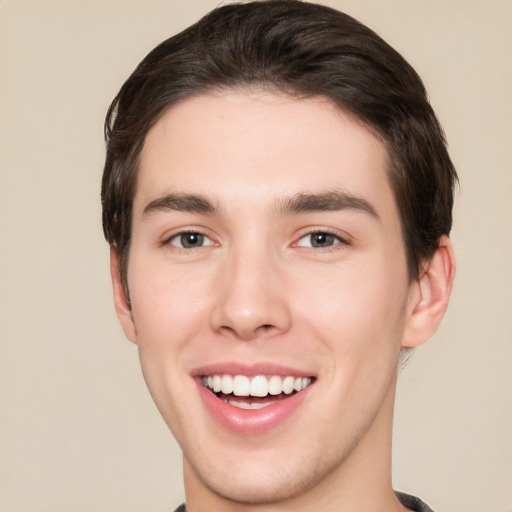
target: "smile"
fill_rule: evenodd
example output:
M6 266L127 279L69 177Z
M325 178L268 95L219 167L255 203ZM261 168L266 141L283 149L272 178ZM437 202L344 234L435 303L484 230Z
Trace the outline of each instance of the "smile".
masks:
M232 374L220 372L199 375L197 381L203 402L212 415L223 427L236 432L247 434L260 434L276 428L299 407L316 378L312 376L259 374Z
M281 395L290 395L306 388L312 383L312 378L291 376L282 377L277 375L271 376L258 375L251 378L244 375L220 375L216 374L202 377L202 382L204 386L212 391L225 402L236 407L247 409L258 409L275 403L278 400L268 401L254 401L250 402L230 399L234 396L237 397L244 397L265 398L269 396L274 397Z

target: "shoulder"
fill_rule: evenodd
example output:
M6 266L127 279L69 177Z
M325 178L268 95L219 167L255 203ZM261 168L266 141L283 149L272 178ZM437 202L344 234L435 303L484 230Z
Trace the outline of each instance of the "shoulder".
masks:
M434 512L429 506L420 499L414 496L400 492L396 491L395 493L400 502L406 507L411 510L415 512Z

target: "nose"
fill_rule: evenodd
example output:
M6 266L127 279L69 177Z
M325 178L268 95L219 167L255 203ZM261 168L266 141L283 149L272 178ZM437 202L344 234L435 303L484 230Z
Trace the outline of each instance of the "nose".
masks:
M278 264L266 250L233 251L218 271L218 275L216 280L215 303L211 311L211 325L214 330L234 337L240 340L248 341L260 338L267 339L287 331L291 324L291 317L283 272L279 268Z

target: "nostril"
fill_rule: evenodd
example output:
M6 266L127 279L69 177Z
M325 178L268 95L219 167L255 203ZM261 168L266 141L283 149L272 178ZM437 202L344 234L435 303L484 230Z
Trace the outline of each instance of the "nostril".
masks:
M274 329L275 327L274 325L270 324L263 324L256 329L256 332L265 333Z

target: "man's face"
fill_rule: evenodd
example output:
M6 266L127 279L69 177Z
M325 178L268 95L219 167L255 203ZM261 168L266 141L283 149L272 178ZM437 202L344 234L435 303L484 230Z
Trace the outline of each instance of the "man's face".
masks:
M389 451L397 360L413 303L398 212L387 177L386 150L369 130L322 99L299 100L268 94L226 92L190 98L169 109L148 134L142 154L134 204L128 279L134 326L128 336L138 344L144 376L157 406L184 451L186 477L223 496L238 500L262 502L293 497L372 457L376 472Z

